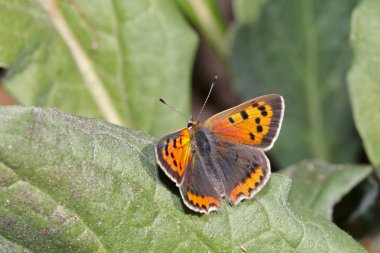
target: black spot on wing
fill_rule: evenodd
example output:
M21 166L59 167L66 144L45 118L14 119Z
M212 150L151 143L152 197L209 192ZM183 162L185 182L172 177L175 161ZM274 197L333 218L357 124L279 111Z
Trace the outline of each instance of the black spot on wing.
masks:
M248 119L248 115L246 111L241 111L240 113L243 120L244 120Z
M265 106L260 106L257 108L261 111L265 111L266 107L265 109Z
M255 122L258 124L260 124L261 119L258 117L255 119Z
M229 121L230 123L234 123L235 122L232 117L229 117Z

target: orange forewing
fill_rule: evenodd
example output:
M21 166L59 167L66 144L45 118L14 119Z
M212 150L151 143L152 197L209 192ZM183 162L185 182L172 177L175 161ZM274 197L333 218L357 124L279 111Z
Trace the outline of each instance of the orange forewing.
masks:
M265 135L269 132L269 127L271 122L271 118L273 114L271 106L267 105L262 105L266 110L266 116L262 115L260 110L256 107L251 107L251 106L241 112L245 112L248 118L244 120L240 112L233 114L229 117L221 120L221 122L217 124L212 128L214 133L223 135L225 137L224 139L236 142L236 141L240 141L241 143L254 144L261 144Z
M205 122L204 126L210 128L212 133L218 136L218 138L236 143L239 143L266 147L270 146L273 142L281 124L283 109L283 104L282 97L275 95L267 95L246 102L238 106L217 114Z
M165 171L172 179L178 183L181 181L186 169L188 163L191 156L191 149L190 134L189 130L186 128L175 133L168 135L161 139L157 145L157 149L156 151L160 162Z

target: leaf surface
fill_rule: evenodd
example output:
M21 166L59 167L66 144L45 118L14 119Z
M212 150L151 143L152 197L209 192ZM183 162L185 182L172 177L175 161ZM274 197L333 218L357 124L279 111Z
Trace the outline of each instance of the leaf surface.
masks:
M377 1L365 0L354 11L352 19L351 42L355 55L353 64L348 75L350 96L353 110L355 122L357 128L363 141L366 152L371 162L376 167L378 175L380 172L380 132L378 127L380 118L380 47L378 43L380 39L380 15L380 3Z
M333 208L336 203L340 201L342 197L346 194L366 177L369 175L372 170L370 166L362 165L352 165L348 164L336 165L332 165L322 161L305 161L298 164L288 167L280 172L292 179L292 186L289 195L289 202L292 204L309 208L331 220Z
M292 207L286 200L292 182L283 175L273 174L268 183L256 197L232 207L225 202L221 211L205 215L195 214L183 205L178 190L156 165L153 147L156 140L143 132L117 126L97 120L68 115L56 110L18 107L1 107L0 112L0 247L18 247L37 252L59 252L69 249L73 252L167 252L240 252L244 249L248 252L363 252L362 248L349 236L321 216L300 207Z
M177 115L158 103L158 98L162 97L184 113L189 115L190 95L189 82L197 39L194 33L186 23L174 1L167 0L159 1L60 1L48 0L34 1L28 0L16 1L0 0L0 18L2 25L0 29L0 67L8 68L8 75L4 83L8 91L23 105L34 105L58 108L69 113L99 118L121 125L142 129L158 136L186 125Z

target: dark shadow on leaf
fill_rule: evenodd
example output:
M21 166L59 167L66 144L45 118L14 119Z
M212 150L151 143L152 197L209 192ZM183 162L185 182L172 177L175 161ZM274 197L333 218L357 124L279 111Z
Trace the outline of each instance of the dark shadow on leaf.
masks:
M162 184L166 188L172 193L173 203L179 203L175 205L178 209L185 210L185 213L196 214L196 213L189 209L183 202L180 194L179 189L176 185L164 172L157 163L156 161L154 147L155 143L151 143L146 146L141 150L140 155L140 160L144 169L148 175L152 177L157 184ZM182 209L181 206L179 206L182 205Z
M208 214L199 213L194 211L190 209L182 202L183 207L184 209L184 213L187 215L191 215L199 217L203 217L201 216L206 215Z
M186 215L187 214L189 209L185 205L182 200L179 189L176 185L165 173L160 167L157 163L156 169L157 167L158 173L158 181L164 185L171 193L173 193L172 197L175 207L181 210L185 210Z
M141 151L139 155L140 160L144 170L146 171L148 175L154 179L156 182L157 176L156 163L154 149L154 143L149 143L151 144L146 145Z
M162 184L172 192L174 193L178 193L178 194L180 198L180 195L178 191L178 189L173 181L168 177L166 175L159 166L156 161L154 147L155 143L150 143L141 150L140 155L140 160L143 166L144 170L146 170L147 174L154 179L157 183L161 183Z

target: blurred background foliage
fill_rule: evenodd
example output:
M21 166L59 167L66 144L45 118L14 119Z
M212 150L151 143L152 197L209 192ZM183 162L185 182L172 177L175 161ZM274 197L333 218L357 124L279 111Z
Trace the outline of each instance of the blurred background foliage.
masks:
M219 78L202 118L203 120L220 111L257 96L269 93L277 93L284 96L286 105L285 118L280 136L270 155L274 171L279 170L294 180L290 200L295 205L305 205L321 213L357 239L371 252L380 252L380 199L378 195L379 176L370 169L380 170L380 133L378 125L380 121L380 45L380 3L376 0L319 1L315 0L223 0L133 1L42 1L38 4L31 0L9 1L1 0L0 73L3 85L0 89L0 104L16 104L56 107L68 113L100 118L121 125L144 130L157 137L185 126L187 121L157 102L160 96L185 114L197 114L209 89L213 76L218 74Z

